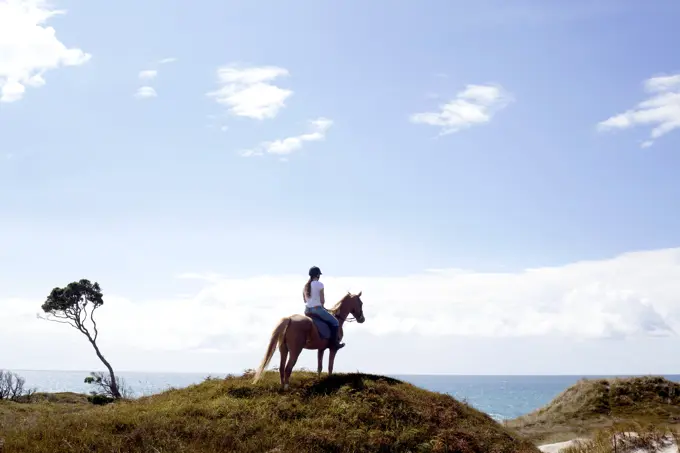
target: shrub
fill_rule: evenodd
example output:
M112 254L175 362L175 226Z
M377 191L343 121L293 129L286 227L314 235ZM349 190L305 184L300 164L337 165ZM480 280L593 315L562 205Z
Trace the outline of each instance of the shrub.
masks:
M133 396L133 390L127 385L123 379L119 377L115 377L115 384L114 386L111 376L100 372L91 372L89 376L84 379L84 382L95 386L96 390L90 392L91 396L95 397L100 397L95 404L100 404L107 399L120 399L118 398L128 399Z
M25 389L25 379L17 374L10 371L0 370L0 400L7 400L21 402L29 401L36 390L34 389Z

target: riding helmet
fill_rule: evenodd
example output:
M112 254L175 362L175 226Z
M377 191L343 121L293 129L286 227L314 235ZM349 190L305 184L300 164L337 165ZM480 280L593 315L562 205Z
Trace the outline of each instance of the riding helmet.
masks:
M318 277L321 275L322 275L322 273L319 267L315 266L314 266L309 269L309 275L311 278Z

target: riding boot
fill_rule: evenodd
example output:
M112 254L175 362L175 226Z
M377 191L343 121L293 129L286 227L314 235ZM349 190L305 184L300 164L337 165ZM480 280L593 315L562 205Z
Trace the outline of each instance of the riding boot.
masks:
M330 326L331 333L331 337L329 342L329 346L333 349L340 349L344 347L346 345L343 343L339 343L338 336L338 332L339 328L334 326Z

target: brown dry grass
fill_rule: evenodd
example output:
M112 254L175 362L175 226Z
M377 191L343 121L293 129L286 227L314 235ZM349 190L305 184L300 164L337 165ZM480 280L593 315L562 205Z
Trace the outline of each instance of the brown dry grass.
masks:
M574 445L561 451L561 453L629 453L635 451L645 451L654 453L678 441L678 435L675 430L652 425L644 425L634 422L625 422L616 424L608 428L599 430L588 440L578 442Z
M278 389L278 374L268 373L260 383L252 386L249 375L222 380L212 379L185 389L167 391L161 394L104 406L94 406L64 397L64 401L44 401L36 403L8 403L0 405L0 437L5 439L5 452L57 453L102 452L158 453L257 452L385 452L536 453L537 449L497 423L487 415L447 395L430 392L390 378L363 374L342 374L319 378L310 373L297 372L293 376L291 390L282 394Z

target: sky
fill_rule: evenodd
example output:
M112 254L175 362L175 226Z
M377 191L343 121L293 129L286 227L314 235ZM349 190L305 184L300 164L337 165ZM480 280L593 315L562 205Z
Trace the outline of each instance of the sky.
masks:
M71 328L35 318L51 289L82 278L100 282L106 303L98 311L101 350L117 370L236 373L258 365L278 319L303 311L300 293L311 265L321 266L328 301L338 301L347 291L363 293L366 323L348 325L335 370L419 374L584 374L671 373L680 371L680 216L675 211L680 203L680 56L677 52L679 3L671 0L531 0L318 2L258 0L183 2L176 0L106 3L81 0L0 0L0 350L3 369L102 369L85 338ZM297 366L314 368L317 354L306 350Z

